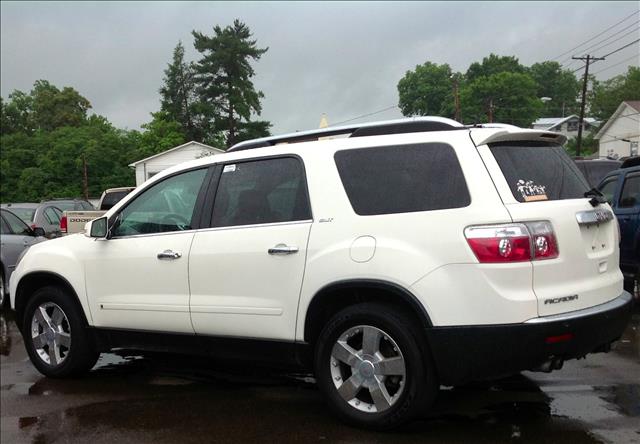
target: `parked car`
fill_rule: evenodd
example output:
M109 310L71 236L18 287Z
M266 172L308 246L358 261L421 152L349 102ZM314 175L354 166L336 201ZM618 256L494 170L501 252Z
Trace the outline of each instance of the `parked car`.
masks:
M47 204L54 205L62 211L74 211L72 210L88 211L95 210L94 206L89 202L83 199L54 199L49 201L43 201L42 204Z
M39 227L44 229L46 237L51 239L62 235L60 228L60 220L62 216L62 211L56 206L46 203L7 203L0 207L10 210L27 224L32 229Z
M606 175L610 172L617 169L622 165L621 161L610 159L578 159L574 161L587 180L591 188L597 186Z
M620 228L621 239L620 248L620 266L624 275L624 286L627 291L634 293L640 279L640 167L638 163L639 158L626 160L622 168L609 173L599 184L598 188L610 204L617 218Z
M632 299L623 289L618 260L618 230L610 207L588 184L561 146L565 139L561 134L498 125L466 127L450 119L428 117L295 133L240 143L226 153L180 164L154 176L102 216L88 223L85 235L69 236L32 247L17 265L11 284L13 304L31 361L44 376L67 377L89 371L102 351L121 348L191 352L313 370L321 392L338 416L357 426L388 429L421 414L431 405L440 385L458 385L475 380L500 377L529 369L545 371L559 369L565 360L605 351L620 337L630 318Z
M8 210L0 209L0 308L4 308L8 300L7 296L9 292L9 280L20 255L33 244L45 240L44 235L44 230L39 227L32 229L25 224L20 218Z
M65 210L60 222L60 229L63 234L72 234L82 232L87 222L88 222L103 215L125 196L135 189L135 187L121 187L108 189L103 192L99 202L97 210Z

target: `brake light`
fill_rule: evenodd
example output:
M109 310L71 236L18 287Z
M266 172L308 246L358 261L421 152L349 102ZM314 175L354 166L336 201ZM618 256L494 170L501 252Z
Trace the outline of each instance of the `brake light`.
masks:
M556 238L551 223L544 221L536 222L467 227L464 232L467 242L478 259L482 263L500 263L550 259L558 257L558 250Z
M60 229L62 233L67 233L67 217L64 215L63 215L60 220Z

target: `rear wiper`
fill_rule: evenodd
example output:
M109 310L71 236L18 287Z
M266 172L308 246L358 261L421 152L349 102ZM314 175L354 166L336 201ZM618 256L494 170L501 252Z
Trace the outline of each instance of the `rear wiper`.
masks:
M594 207L598 206L599 204L603 204L607 202L607 201L603 194L596 188L593 188L588 191L584 193L584 197L592 197L589 201L590 204Z

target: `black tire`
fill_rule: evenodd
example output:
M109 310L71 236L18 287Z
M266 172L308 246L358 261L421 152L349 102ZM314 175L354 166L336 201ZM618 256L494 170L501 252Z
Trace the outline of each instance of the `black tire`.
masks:
M26 349L33 364L43 375L53 378L62 378L82 375L90 370L95 364L99 356L87 331L81 311L73 297L61 288L54 286L46 286L35 291L26 306L23 319L23 335ZM32 336L32 323L36 311L41 306L55 304L67 316L64 322L65 328L69 330L70 342L69 347L64 349L64 357L58 364L48 363L38 354Z
M4 273L2 264L0 264L0 310L2 310L6 309L9 305L9 294L7 290L6 292Z
M332 317L319 335L315 348L314 368L318 386L332 410L344 421L354 426L377 430L388 430L407 422L426 410L434 402L438 389L437 375L430 352L421 332L421 327L412 321L411 317L387 305L376 303L360 303L346 308ZM350 375L354 376L353 367L345 366L347 374L342 377L334 375L336 371L340 372L345 364L332 358L332 351L338 340L345 340L345 333L353 332L353 340L357 341L361 325L363 330L371 327L383 333L380 349L385 341L397 345L398 353L404 360L405 375L396 377L403 382L401 391L398 389L392 399L397 398L380 412L365 411L370 406L377 407L371 391L365 388L365 393L360 387L355 398L348 402L339 393L336 381L341 381ZM386 393L391 395L393 387ZM364 353L364 344L360 352ZM388 383L394 383L391 378Z

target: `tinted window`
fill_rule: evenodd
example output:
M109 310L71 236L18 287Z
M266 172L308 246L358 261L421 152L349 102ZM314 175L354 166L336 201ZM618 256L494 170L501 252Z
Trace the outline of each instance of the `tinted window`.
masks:
M80 210L94 210L94 207L88 202L84 201L80 201Z
M627 208L636 206L640 200L640 174L633 175L628 175L625 180L621 194L619 203L619 207Z
M612 204L615 191L618 177L613 177L604 182L599 188L600 191L604 196L608 203Z
M491 152L499 165L506 180L515 198L521 202L583 198L586 191L590 188L575 164L565 152L561 146L536 143L529 143L519 142L516 146L513 142L490 145Z
M335 161L343 184L354 211L360 215L372 215L424 211L463 207L470 204L470 198L462 170L452 147L446 144L434 143L349 150L336 152Z
M101 204L100 210L105 210L105 211L110 209L117 203L130 193L129 189L122 191L118 191L107 193L104 197Z
M171 177L153 185L138 196L119 213L116 225L113 230L113 236L125 236L186 230L191 229L193 215L197 197L206 174L207 169L199 169Z
M311 219L311 215L306 186L306 182L303 167L297 158L285 158L269 159L224 165L215 199L212 225L216 227L272 223Z
M11 230L14 234L25 235L31 235L31 231L29 227L19 218L13 214L9 212L3 212L2 213Z

